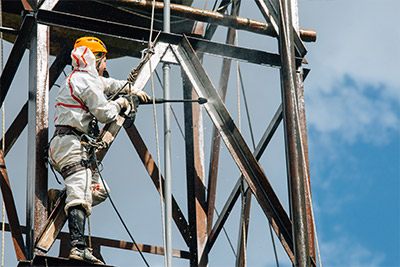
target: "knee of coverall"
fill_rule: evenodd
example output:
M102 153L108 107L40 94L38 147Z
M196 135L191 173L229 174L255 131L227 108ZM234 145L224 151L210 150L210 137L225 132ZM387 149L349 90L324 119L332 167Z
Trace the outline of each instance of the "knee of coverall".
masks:
M92 181L92 206L95 206L106 200L110 191L110 190L105 180L100 178L100 175L97 170L93 172Z

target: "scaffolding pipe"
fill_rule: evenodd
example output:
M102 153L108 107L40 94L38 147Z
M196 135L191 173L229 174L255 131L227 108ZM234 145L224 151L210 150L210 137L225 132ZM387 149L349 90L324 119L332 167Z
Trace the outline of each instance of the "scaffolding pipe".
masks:
M211 11L178 4L170 4L170 11L172 16L210 23L228 27L240 30L243 30L255 33L274 37L278 36L272 24L247 18L246 18L223 14L216 11ZM147 10L145 11L151 12L152 6L152 2L143 0L118 0L107 2L100 0L102 2L116 6L121 6L134 9ZM300 29L300 38L306 42L316 42L316 32L312 30ZM164 10L164 3L156 1L155 4L155 12L160 13Z
M165 262L167 267L172 267L172 199L172 192L171 169L171 140L170 111L170 103L166 102L164 104L164 149L165 171L165 216L166 254L166 258ZM170 99L170 63L164 63L163 66L164 92L164 99ZM163 23L163 31L170 34L170 0L164 0L165 4L163 15L164 20Z

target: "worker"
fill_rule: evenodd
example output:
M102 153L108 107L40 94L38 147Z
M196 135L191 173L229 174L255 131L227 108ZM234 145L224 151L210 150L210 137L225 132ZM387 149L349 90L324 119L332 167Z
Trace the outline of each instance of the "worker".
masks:
M65 211L67 215L71 241L71 249L69 258L97 264L104 264L101 260L97 259L86 245L84 235L86 217L92 213L92 206L99 204L107 198L108 188L99 177L98 170L94 169L89 159L88 147L82 142L82 138L90 136L95 139L97 123L92 123L97 120L102 123L109 123L115 120L122 110L132 108L130 102L124 96L112 101L108 101L105 95L111 95L128 83L120 93L125 94L133 94L132 87L136 74L133 69L126 80L118 80L111 78L107 78L106 61L107 48L100 39L93 37L83 37L76 40L71 56L73 70L65 79L56 97L55 112L55 132L49 147L49 160L55 170L59 172L64 179L66 190L66 200ZM144 91L134 93L144 102L148 102L150 98Z

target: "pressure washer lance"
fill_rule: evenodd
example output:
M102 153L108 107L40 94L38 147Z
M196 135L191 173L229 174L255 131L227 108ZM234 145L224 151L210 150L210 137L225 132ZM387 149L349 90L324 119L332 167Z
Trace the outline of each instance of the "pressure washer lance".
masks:
M154 101L156 104L160 104L169 102L176 103L187 103L196 102L200 104L204 104L208 102L206 98L201 98L201 97L197 99L182 99L178 100L170 99L155 98ZM125 119L123 125L126 129L131 127L134 121L136 116L136 112L132 112L128 111L127 113L126 109L122 109L121 112L122 115ZM150 99L148 102L144 102L139 99L140 98L135 95L129 95L125 96L133 106L135 111L136 111L139 106L139 105L148 104L152 104L154 99Z
M196 102L200 104L200 105L203 104L207 103L207 99L201 97L197 99L178 99L180 100L168 99L156 98L154 102L157 104L165 103L169 102L174 103L179 103L192 102ZM147 102L145 102L139 101L140 104L151 104L153 103L153 99L151 99Z

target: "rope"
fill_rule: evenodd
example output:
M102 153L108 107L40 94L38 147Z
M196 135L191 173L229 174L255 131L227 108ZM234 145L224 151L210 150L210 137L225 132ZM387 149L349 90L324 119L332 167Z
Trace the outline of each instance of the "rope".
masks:
M159 167L161 167L160 162L160 153L159 144L158 129L156 109L155 96L154 82L152 69L151 60L149 59L150 76L151 84L152 97L153 103L152 102L153 111L153 115L155 130L156 145L157 157L157 163ZM164 209L164 202L163 204L164 195L161 177L161 171L159 171L159 179L160 197L160 201L162 221L162 231L164 251L164 265L168 267L167 261L166 237L165 239L166 232L165 218ZM153 47L152 36L154 23L155 5L155 0L152 1L152 6L151 23L149 40L148 45L148 51L152 51Z
M129 236L134 244L140 255L145 264L149 267L149 265L144 256L141 250L137 244L135 240L129 230L113 201L109 192L107 188L107 186L105 186L105 182L99 170L99 165L96 156L96 154L93 150L92 159L95 164L102 182L108 197L113 208L124 227Z
M2 240L1 261L1 266L4 267L5 244L5 202L3 198L2 205ZM2 144L3 154L5 150L5 101L3 101L2 108ZM0 36L1 42L0 40L1 52L1 72L3 73L4 64L4 60L3 55L4 55L3 46L3 33L1 32ZM0 27L4 26L3 25L2 6L2 1L0 1Z
M228 234L224 226L223 225L223 230L228 241L230 245L232 251L235 257L237 256L236 252L233 246L231 239L230 239ZM217 209L214 206L214 209L219 219L220 215Z

